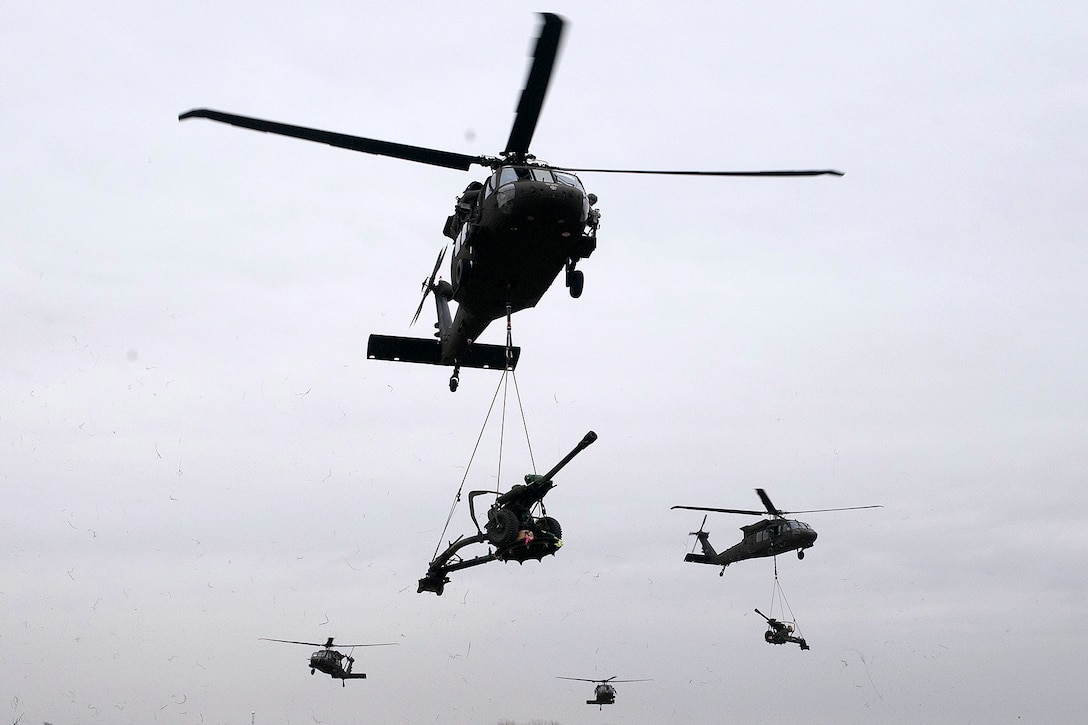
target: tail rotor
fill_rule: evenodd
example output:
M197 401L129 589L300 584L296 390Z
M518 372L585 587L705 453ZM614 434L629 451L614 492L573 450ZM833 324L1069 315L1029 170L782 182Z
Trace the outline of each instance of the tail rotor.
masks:
M689 532L689 535L699 537L705 536L708 533L704 531L705 525L708 515L704 515L704 519L703 519L697 532ZM694 546L693 549L694 552Z
M423 307L428 296L433 290L439 269L444 259L448 247L443 247L438 256L429 279L424 281L422 287L422 297L410 325L414 325L421 313Z

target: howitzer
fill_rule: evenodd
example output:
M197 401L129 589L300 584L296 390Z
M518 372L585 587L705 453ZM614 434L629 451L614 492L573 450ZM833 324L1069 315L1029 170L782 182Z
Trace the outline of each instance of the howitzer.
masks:
M562 531L558 521L545 515L534 517L532 511L554 485L552 478L577 455L596 440L598 436L590 430L577 445L558 463L544 475L526 474L525 483L513 486L511 490L498 496L488 511L487 525L481 529L475 514L474 501L476 496L497 493L493 491L472 491L468 493L470 515L477 530L475 535L459 538L430 562L426 576L419 580L418 592L429 591L441 595L448 580L447 573L496 560L523 562L528 559L540 560L547 555L553 555L562 545ZM469 559L462 559L457 552L473 544L486 542L495 548L492 552Z

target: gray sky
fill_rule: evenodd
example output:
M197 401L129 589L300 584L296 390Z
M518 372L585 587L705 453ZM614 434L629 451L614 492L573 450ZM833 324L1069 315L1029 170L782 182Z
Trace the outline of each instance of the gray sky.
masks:
M506 140L539 22L532 9L502 2L389 8L371 3L38 4L15 0L0 7L0 280L4 291L0 431L6 497L0 523L0 719L55 723L248 723L414 723L641 723L772 722L1078 722L1088 708L1085 692L1088 349L1085 130L1088 126L1088 12L1082 3L994 4L749 3L670 8L648 3L553 3L568 31L531 151L554 164L659 168L842 168L843 179L688 179L582 175L603 214L598 251L584 263L586 294L572 301L560 286L513 322L522 357L517 375L537 468L546 470L591 428L601 438L561 474L546 504L565 529L565 548L541 564L493 564L454 574L443 598L416 594L500 376L468 369L456 396L446 390L447 370L365 360L367 334L410 334L407 326L455 197L480 171L466 174L195 121L178 124L177 113L199 106L474 155L498 153ZM805 516L821 537L804 561L783 557L779 577L812 651L766 646L754 607L769 607L774 576L770 559L718 570L682 563L701 517L671 504L754 507L758 485L786 510L883 503L883 510ZM399 641L400 647L355 651L367 682L340 683L306 674L307 648L258 641L261 636L318 641L331 635L342 641ZM532 468L515 406L509 409L501 476L497 469L499 428L489 427L465 487L509 486ZM653 678L619 687L618 704L602 713L583 704L593 688L555 676ZM707 525L719 547L737 540L742 518L714 515ZM448 535L471 533L467 505L460 505Z

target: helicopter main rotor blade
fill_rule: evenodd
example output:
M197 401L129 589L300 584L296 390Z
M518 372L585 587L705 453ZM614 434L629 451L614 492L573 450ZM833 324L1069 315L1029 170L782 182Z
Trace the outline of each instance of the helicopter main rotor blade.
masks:
M750 510L693 506L672 506L671 509L682 509L713 512L760 516L768 515L767 513L778 516L824 512L829 512L878 508L883 508L882 504L865 506L847 507L807 510L789 511L773 511L769 512Z
M688 170L662 170L581 168L553 167L557 170L579 173L603 173L626 174L696 176L783 177L796 177L825 175L844 176L844 172L830 169L822 170L777 170L755 171L710 171Z
M333 646L331 640L324 643L317 643L301 641L287 640L268 638L259 638L260 640L304 645L329 648ZM361 644L341 644L337 643L335 647L351 648L356 647L379 646L387 646L396 645L399 643L383 643Z
M504 152L523 158L527 153L542 107L558 51L563 27L563 20L557 15L549 13L542 13L544 23L533 54L533 62L518 104L515 120Z
M763 516L766 512L762 511L707 507L693 506L685 506L679 505L677 506L672 506L671 509L682 509L713 512L739 514L759 516Z
M468 170L473 163L490 167L492 159L480 156L474 156L366 138L280 123L207 109L195 109L179 115L179 120L194 118L203 118L253 130L317 142L340 148L459 170Z
M759 497L766 508L768 514L777 516L782 514L782 512L774 506L763 488L755 488L756 492Z
M576 681L582 681L602 684L611 683L621 683L638 682L653 681L650 679L618 679L614 676L604 679L577 678L557 676L557 679L562 679Z
M789 511L780 512L780 514L785 515L803 514L819 512L828 512L854 510L877 508L883 508L883 505L870 505L866 506L845 507L809 510Z

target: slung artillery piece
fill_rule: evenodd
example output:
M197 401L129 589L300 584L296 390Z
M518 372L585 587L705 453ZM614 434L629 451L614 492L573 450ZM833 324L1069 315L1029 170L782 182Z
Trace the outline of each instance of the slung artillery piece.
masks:
M418 581L418 593L429 591L440 596L451 572L483 564L494 560L523 562L531 559L539 561L545 556L554 554L562 545L562 528L557 520L546 515L541 501L554 486L553 477L577 455L597 439L597 435L591 430L563 459L544 475L525 474L525 483L516 485L507 492L499 495L488 510L486 524L481 529L474 508L474 499L481 495L496 495L495 491L472 490L468 495L470 514L478 534L459 538L430 562L426 575ZM466 547L478 543L488 543L493 549L486 554L469 559L462 559L459 552Z
M809 650L810 648L805 639L795 632L795 625L790 622L783 622L763 614L758 608L753 610L767 621L768 628L764 635L765 641L771 644L785 644L788 642L798 644L802 650Z

